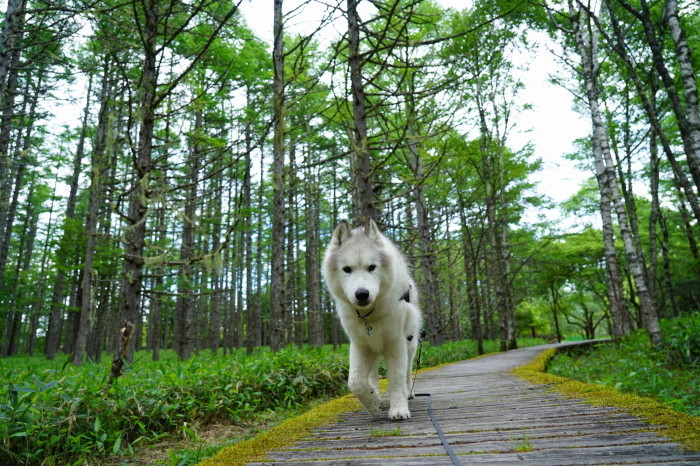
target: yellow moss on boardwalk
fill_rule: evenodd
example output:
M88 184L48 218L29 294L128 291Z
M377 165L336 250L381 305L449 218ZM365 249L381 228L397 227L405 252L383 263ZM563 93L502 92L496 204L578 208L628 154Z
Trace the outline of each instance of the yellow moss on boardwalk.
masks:
M593 405L615 407L632 415L636 416L653 425L654 430L667 437L681 443L691 451L700 451L700 418L693 417L673 410L655 399L629 394L622 393L612 388L600 385L584 383L545 373L547 363L556 353L557 349L548 349L540 353L532 362L512 370L515 375L525 380L536 383L549 385L556 391L571 397L581 398Z
M285 421L272 429L253 438L222 449L218 454L199 463L201 465L242 465L246 463L263 461L266 459L265 452L289 446L310 435L313 429L327 425L337 420L342 413L361 410L361 406L358 400L352 395L347 395L327 402L299 416Z

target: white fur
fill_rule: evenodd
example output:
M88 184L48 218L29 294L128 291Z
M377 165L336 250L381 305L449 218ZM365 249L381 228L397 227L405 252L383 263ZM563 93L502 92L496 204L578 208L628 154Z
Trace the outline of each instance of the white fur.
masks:
M344 329L350 340L350 367L348 383L350 389L372 415L380 415L380 403L378 376L378 368L381 356L385 358L389 382L389 420L402 420L411 418L407 400L412 396L410 383L412 363L420 336L422 321L418 301L418 293L405 258L394 244L380 232L375 223L371 219L367 226L351 230L345 220L337 226L324 256L323 273L326 283L336 303L339 316ZM357 295L358 291L368 295L365 301L360 300ZM400 299L406 292L410 292L410 302ZM358 318L358 313L368 316L363 320ZM372 330L368 336L368 325Z

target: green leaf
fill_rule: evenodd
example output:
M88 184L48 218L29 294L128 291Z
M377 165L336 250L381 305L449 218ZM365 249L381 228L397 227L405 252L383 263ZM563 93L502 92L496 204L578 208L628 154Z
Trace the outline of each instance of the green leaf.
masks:
M115 442L113 446L112 451L113 454L117 454L120 451L121 447L122 440L122 436L120 435Z

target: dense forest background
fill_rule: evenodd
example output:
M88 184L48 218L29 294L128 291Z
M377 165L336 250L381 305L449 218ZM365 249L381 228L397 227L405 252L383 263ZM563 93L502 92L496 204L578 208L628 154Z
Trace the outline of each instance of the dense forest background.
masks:
M462 338L499 339L503 350L517 346L516 336L621 336L640 326L659 342L659 318L691 314L699 309L700 271L700 120L697 85L700 66L700 5L693 1L602 0L598 1L474 1L460 11L417 0L255 2L255 8L273 24L274 40L268 44L250 31L236 1L168 1L8 0L0 36L0 355L71 353L74 365L116 349L127 321L135 325L131 346L153 352L172 347L183 360L202 349L218 350L343 342L344 338L320 276L320 256L335 224L344 217L358 224L373 217L413 261L431 344ZM591 131L570 155L591 175L575 196L558 206L535 191L532 179L542 163L534 148L509 146L516 115L524 111L517 58L534 33L547 34L560 48L558 79L572 94ZM597 218L562 230L555 221L524 221L525 209L559 208L563 218ZM320 20L292 29L306 14Z

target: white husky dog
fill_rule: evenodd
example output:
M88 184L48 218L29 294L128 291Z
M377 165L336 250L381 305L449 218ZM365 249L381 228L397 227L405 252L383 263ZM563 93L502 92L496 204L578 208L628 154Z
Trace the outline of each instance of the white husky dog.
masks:
M418 293L405 258L394 244L380 232L374 221L370 220L366 226L351 230L347 222L343 221L337 226L325 254L323 264L323 275L329 289L335 300L342 325L350 340L350 363L348 385L370 414L379 416L381 403L379 394L378 369L380 358L385 357L389 382L389 420L403 420L411 418L407 400L412 396L410 383L412 363L420 336L422 321L418 301Z

